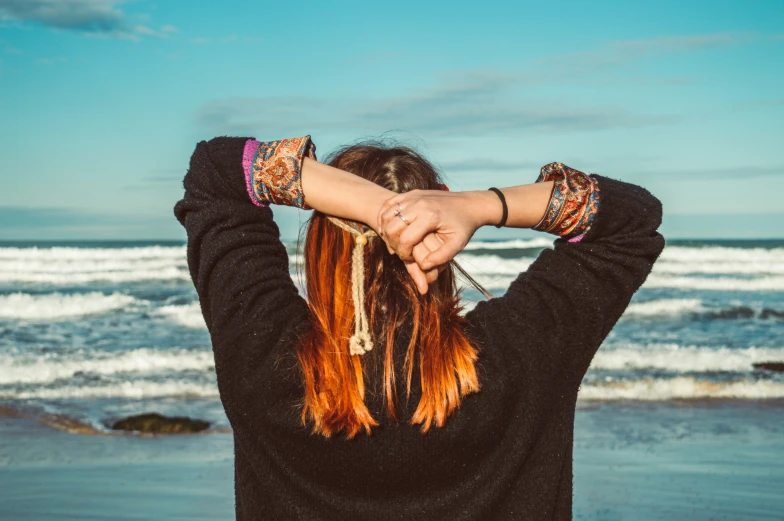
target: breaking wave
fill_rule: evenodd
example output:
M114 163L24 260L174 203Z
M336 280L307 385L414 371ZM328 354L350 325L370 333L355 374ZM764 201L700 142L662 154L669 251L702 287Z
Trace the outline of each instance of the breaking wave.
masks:
M214 360L212 352L180 349L159 350L147 348L141 348L130 351L115 353L81 351L69 354L0 354L0 385L40 383L45 383L72 378L78 374L109 375L128 373L178 372L185 371L206 371L214 369Z
M667 379L648 378L635 380L613 380L582 385L578 394L579 400L634 400L649 401L683 399L768 399L784 397L784 383L764 380L754 380L746 378L727 382L708 381L686 376L680 376Z
M197 329L206 329L206 327L199 302L196 301L191 303L182 305L169 305L163 306L155 310L155 314L166 317L178 324L187 327Z
M654 369L685 373L690 372L715 372L719 371L736 372L748 372L753 370L753 364L759 362L784 361L784 348L762 348L730 349L726 347L712 347L680 346L676 344L653 344L651 345L631 345L623 347L604 346L596 352L590 367L595 370L627 370Z
M97 386L69 386L54 388L40 388L27 390L19 392L0 390L0 398L31 399L72 399L95 398L115 398L144 399L164 397L190 398L188 397L214 398L219 396L217 385L184 380L174 381L170 380L165 382L137 381L129 381Z
M11 319L40 320L53 320L105 313L125 308L131 304L140 303L137 299L131 296L116 292L108 295L100 292L69 294L55 293L36 295L18 292L0 296L0 318Z

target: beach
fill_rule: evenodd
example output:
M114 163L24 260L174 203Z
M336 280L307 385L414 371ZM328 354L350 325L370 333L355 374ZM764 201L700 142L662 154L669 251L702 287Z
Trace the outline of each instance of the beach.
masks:
M229 426L219 398L210 341L185 260L185 245L180 241L114 242L0 243L0 519L188 520L233 518L233 445ZM669 240L654 268L594 357L578 394L574 448L574 518L581 520L784 520L784 435L784 373L775 368L784 358L784 240ZM496 297L502 296L511 282L554 242L551 238L472 241L459 256L459 263ZM200 434L149 437L117 434L110 426L123 417L152 412L210 421L210 429ZM294 241L287 241L291 276L300 293L302 260ZM461 282L465 313L484 297Z
M574 456L574 519L587 521L654 520L784 520L784 467L780 459L784 451L784 401L729 401L681 404L665 403L609 403L580 406L576 414ZM0 520L94 520L229 520L234 518L232 434L223 433L145 437L130 435L95 435L75 434L48 427L33 419L2 417L0 427Z

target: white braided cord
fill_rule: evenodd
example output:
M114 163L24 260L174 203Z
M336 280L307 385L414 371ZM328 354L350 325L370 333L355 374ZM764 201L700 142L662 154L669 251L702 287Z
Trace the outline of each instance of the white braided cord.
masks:
M355 239L355 244L352 255L352 271L351 275L352 295L355 310L354 323L354 332L349 343L351 355L361 355L373 348L372 339L369 330L369 325L365 307L365 296L364 283L365 279L364 260L364 247L365 241ZM341 228L349 232L356 237L363 236L367 239L378 235L372 229L363 233L339 219L327 215L329 220Z

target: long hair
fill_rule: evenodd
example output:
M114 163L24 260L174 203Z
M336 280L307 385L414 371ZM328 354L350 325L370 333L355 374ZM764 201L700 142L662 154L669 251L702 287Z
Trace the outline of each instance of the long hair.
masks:
M418 357L421 399L409 422L413 425L421 423L421 432L427 433L432 424L442 428L448 416L458 408L463 397L480 389L475 366L478 350L464 332L465 318L459 313L463 309L456 281L455 268L486 295L485 291L452 260L424 296L419 293L402 260L389 252L381 238L375 237L365 246L366 302L370 328L376 347L366 355L350 355L349 346L354 314L350 283L353 236L329 221L323 213L315 211L308 222L303 251L307 294L312 319L309 327L299 339L297 354L305 388L301 419L304 426L312 421L312 433L329 437L344 430L349 440L363 430L368 434L378 423L365 403L366 377L362 361L378 349L384 349L382 393L388 417L398 422L396 372L394 356L395 333L405 327L411 331L402 368L406 376L406 397L410 397L415 357ZM352 173L398 193L419 189L437 189L440 181L437 171L427 160L410 148L374 142L366 142L345 147L332 154L326 161L329 165Z

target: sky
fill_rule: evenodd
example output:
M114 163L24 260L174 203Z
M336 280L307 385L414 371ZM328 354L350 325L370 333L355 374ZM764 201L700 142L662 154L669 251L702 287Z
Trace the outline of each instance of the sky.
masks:
M781 0L618 2L605 1L497 2L299 2L56 0L0 0L0 240L141 239L185 239L184 231L173 215L173 206L183 193L182 179L197 141L223 135L276 139L311 135L321 157L342 144L383 136L418 149L439 167L450 190L473 190L533 183L541 166L553 161L643 186L663 202L664 218L660 231L667 238L784 238L784 4ZM294 239L311 212L275 205L273 211L284 239ZM535 237L540 231L484 227L476 238Z

